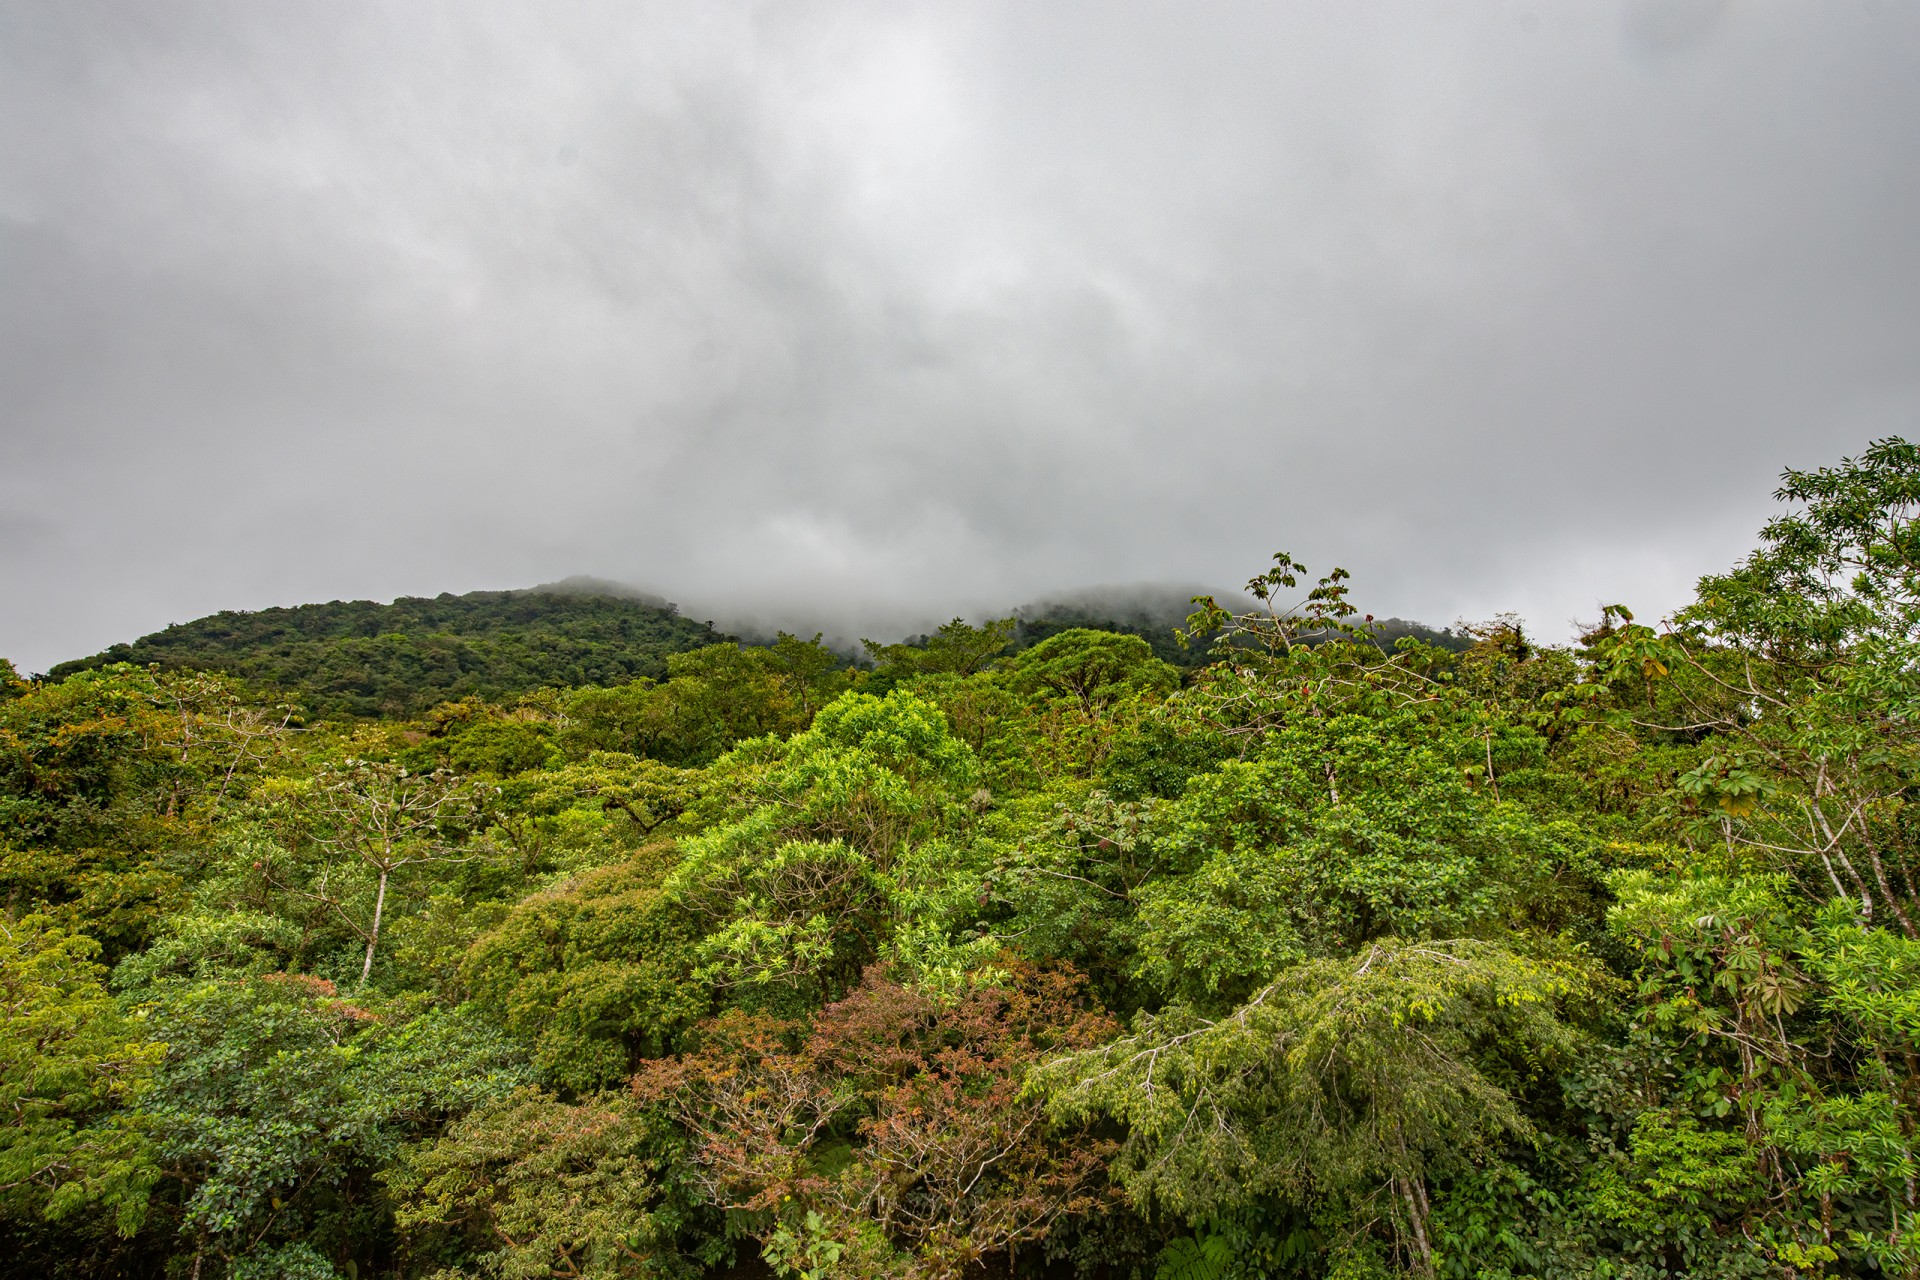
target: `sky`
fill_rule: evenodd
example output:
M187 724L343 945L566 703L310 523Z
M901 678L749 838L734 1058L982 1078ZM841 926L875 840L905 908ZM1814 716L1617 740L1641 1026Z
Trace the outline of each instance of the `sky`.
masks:
M699 616L884 636L1100 583L1239 584L1283 549L1315 568L1348 567L1364 610L1440 623L1514 610L1550 639L1617 599L1658 615L1752 547L1782 467L1822 466L1914 425L1920 393L1920 6L1893 0L1535 0L1204 3L667 3L0 1L0 653L30 671L220 609L515 587L586 573L659 591Z

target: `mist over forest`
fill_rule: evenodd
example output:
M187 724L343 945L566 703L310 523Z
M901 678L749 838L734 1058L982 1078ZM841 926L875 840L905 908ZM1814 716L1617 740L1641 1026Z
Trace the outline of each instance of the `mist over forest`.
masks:
M1914 47L1920 11L1904 4L1590 0L1569 4L1210 5L1200 12L1139 3L714 5L472 2L264 7L219 0L0 3L0 440L0 650L33 671L217 611L517 588L584 573L663 594L700 620L892 638L1094 583L1235 584L1273 546L1357 573L1376 612L1440 625L1512 611L1557 643L1620 598L1664 614L1746 547L1780 466L1816 467L1866 440L1907 431L1920 400Z

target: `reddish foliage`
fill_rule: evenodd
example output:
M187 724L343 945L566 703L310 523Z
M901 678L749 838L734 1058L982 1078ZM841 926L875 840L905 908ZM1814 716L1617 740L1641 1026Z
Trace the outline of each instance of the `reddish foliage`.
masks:
M638 1098L668 1107L697 1141L697 1166L707 1193L719 1205L762 1212L766 1233L812 1209L842 1235L869 1223L905 1254L906 1275L954 1277L981 1258L1042 1238L1062 1216L1089 1210L1109 1194L1104 1169L1113 1146L1082 1132L1054 1132L1038 1099L1022 1095L1028 1070L1047 1055L1097 1044L1115 1032L1112 1020L1083 1006L1078 976L1007 963L1011 980L944 1000L899 984L876 968L849 997L822 1010L810 1027L737 1013L704 1023L698 1051L648 1066L632 1083Z
M384 1020L380 1015L357 1004L348 998L338 997L336 984L331 980L309 975L278 972L261 975L260 981L290 988L296 993L321 1002L328 1011L354 1022L379 1022Z

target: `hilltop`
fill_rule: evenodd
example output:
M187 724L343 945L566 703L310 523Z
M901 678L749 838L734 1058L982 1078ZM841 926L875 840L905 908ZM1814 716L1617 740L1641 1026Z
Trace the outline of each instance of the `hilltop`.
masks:
M607 583L573 579L530 589L398 598L390 603L343 601L252 611L222 611L53 668L52 679L112 663L158 664L164 669L213 670L287 690L313 715L405 715L472 694L496 699L547 686L613 685L639 677L664 678L666 656L725 640L712 624L682 617L674 604Z

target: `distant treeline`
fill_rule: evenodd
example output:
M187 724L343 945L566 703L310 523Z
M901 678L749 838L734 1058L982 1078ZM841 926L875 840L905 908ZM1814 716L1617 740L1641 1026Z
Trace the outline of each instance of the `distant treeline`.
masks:
M311 716L373 716L417 715L441 703L474 696L501 700L540 689L622 685L638 678L666 680L668 656L731 640L710 623L684 618L671 603L624 593L612 584L572 584L398 599L390 603L344 601L251 611L227 611L165 629L86 658L60 663L47 674L53 680L119 662L222 673L285 691ZM1183 644L1175 635L1191 605L1185 597L1162 591L1156 598L1089 595L1067 602L1022 606L1009 618L1001 654L1018 653L1067 630L1084 629L1135 636L1147 642L1155 657L1183 670L1196 670L1208 662L1208 638ZM1405 635L1458 653L1471 639L1396 618L1372 625L1376 641L1386 650ZM916 636L889 650L925 649L929 637Z
M118 662L220 672L286 690L311 714L368 716L416 714L442 702L473 696L498 699L542 688L622 684L639 677L665 679L667 656L725 640L712 624L682 617L671 604L558 588L399 598L390 604L344 601L256 611L223 611L51 669L52 679Z
M1184 625L1184 616L1142 617L1137 614L1114 618L1095 608L1064 606L1037 606L1016 612L1015 650L1024 649L1070 629L1086 629L1138 636L1150 645L1156 658L1183 669L1199 669L1212 661L1210 637L1200 637L1183 644L1174 631ZM1465 652L1474 642L1471 637L1446 629L1437 630L1420 623L1397 618L1367 624L1376 645L1389 652L1400 639L1410 637L1450 652ZM1308 635L1301 641L1311 645L1324 637Z

